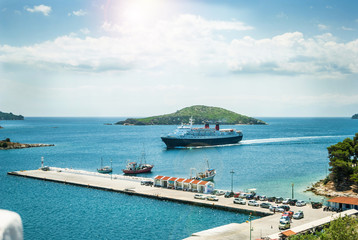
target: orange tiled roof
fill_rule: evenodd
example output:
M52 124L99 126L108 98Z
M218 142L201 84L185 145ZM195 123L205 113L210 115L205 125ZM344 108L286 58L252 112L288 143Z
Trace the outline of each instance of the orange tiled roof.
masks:
M172 177L165 177L161 180L167 180Z
M328 200L328 202L332 202L345 204L358 205L358 198L348 197L335 197L335 198Z
M209 182L207 181L200 181L199 185L200 184L201 185L205 185Z
M193 184L197 184L201 181L199 180L193 180L192 182Z
M291 230L287 230L287 231L282 232L283 235L288 237L289 236L297 234Z
M178 178L173 177L172 177L167 181L174 181Z
M194 180L191 179L187 179L183 182L188 183L189 183Z
M156 176L155 179L159 179L163 178L163 176Z
M182 182L186 179L182 178L179 178L175 181L180 182Z

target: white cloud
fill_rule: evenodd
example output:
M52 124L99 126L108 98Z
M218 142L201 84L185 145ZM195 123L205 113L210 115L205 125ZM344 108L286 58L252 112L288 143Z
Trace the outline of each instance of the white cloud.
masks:
M329 27L323 24L318 24L317 26L319 30L327 30Z
M75 16L83 16L87 15L87 12L81 9L77 11L73 11L72 13L68 13L68 16L74 15Z
M88 35L90 32L91 31L87 28L82 28L84 29L80 29L80 32L86 35Z
M354 31L354 29L352 28L347 27L343 26L342 25L341 29L347 31Z
M50 6L42 5L43 4L36 6L35 6L32 8L26 7L25 9L29 12L33 13L35 12L39 12L45 15L45 16L49 16L49 15L52 10Z
M211 21L198 16L188 15L182 15L170 21L161 21L149 28L140 26L120 25L104 22L102 26L103 30L109 32L110 36L80 38L76 35L63 36L53 40L25 47L14 47L6 45L0 45L0 62L31 65L38 67L59 69L63 71L142 71L153 70L158 72L176 68L189 69L199 69L209 75L216 73L255 73L299 75L314 75L320 78L334 78L344 75L358 73L358 40L345 43L340 43L329 33L311 38L305 38L303 34L299 32L286 33L272 38L256 39L249 36L230 40L223 37L225 31L244 31L253 28L240 22L234 21ZM81 29L81 33L88 34L89 29Z

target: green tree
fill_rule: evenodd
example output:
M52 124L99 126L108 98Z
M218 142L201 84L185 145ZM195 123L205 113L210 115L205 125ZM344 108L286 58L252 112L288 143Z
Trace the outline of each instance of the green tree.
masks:
M358 183L358 169L357 165L358 155L358 132L353 139L347 138L342 142L340 142L327 148L328 152L328 157L330 161L329 164L331 166L330 170L331 172L330 176L336 185L343 185L350 182Z

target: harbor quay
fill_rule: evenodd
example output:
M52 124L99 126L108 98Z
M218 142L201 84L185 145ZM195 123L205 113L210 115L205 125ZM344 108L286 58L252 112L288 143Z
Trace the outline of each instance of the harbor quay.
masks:
M188 237L187 240L204 239L250 239L250 235L254 239L258 239L269 236L279 236L281 230L279 230L279 220L282 214L278 212L274 213L267 209L253 206L234 204L232 198L226 198L223 196L218 196L218 201L211 201L194 198L195 192L184 191L152 186L147 186L140 183L143 181L153 181L153 179L130 176L101 174L87 171L50 167L48 171L38 170L28 170L8 172L8 175L31 178L79 186L140 196L145 197L171 201L200 206L248 214L248 218L246 222L240 224L234 223L195 233ZM292 218L291 229L303 225L316 221L320 219L332 216L333 212L324 211L322 209L313 209L309 203L305 206L301 207L292 206L290 210L296 212L300 210L304 212L304 218L297 220ZM261 216L261 218L251 221L249 215Z

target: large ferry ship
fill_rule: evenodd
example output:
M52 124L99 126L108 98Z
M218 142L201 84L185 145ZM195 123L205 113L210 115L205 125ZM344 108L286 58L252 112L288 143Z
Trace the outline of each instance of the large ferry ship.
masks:
M237 143L242 140L243 136L242 132L234 129L220 129L219 123L216 123L215 128L210 128L209 123L205 123L205 128L193 128L193 120L191 117L189 121L190 125L189 126L183 125L179 126L173 133L169 133L168 135L161 137L162 141L167 145L167 148L183 147L200 146L207 146L218 145L233 144Z

